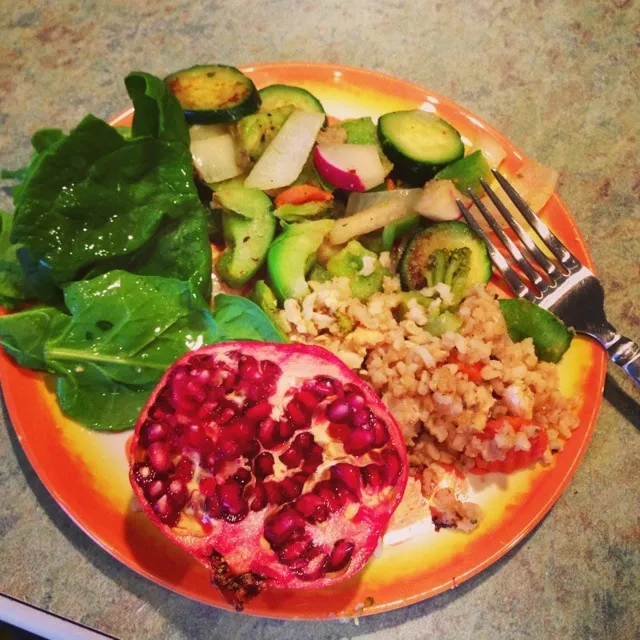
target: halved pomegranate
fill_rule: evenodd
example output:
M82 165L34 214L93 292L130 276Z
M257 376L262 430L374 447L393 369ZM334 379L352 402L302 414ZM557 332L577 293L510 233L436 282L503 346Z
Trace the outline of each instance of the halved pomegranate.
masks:
M175 363L162 378L138 420L129 453L130 479L135 493L147 514L165 535L212 570L212 581L237 610L242 610L244 602L268 586L279 588L318 588L342 581L359 571L373 553L405 489L408 468L403 438L397 423L373 390L326 349L306 345L241 342L226 342L193 351Z

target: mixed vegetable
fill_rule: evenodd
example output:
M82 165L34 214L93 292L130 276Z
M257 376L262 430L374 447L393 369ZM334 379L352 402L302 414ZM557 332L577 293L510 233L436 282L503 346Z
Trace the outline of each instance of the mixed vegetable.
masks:
M399 273L406 295L428 308L445 283L453 293L431 319L428 329L438 334L459 327L456 307L473 285L488 281L492 269L485 244L460 220L456 199L470 204L467 189L480 193L480 179L489 180L506 153L495 140L481 136L470 142L440 117L417 109L384 114L376 124L368 117L330 123L319 100L304 88L276 84L259 90L237 68L208 64L173 73L163 81L146 73L131 73L124 82L135 108L132 128L113 127L89 114L68 135L55 128L34 133L32 158L27 168L3 175L20 181L14 188L15 214L0 214L0 303L9 310L32 302L34 306L0 318L0 343L22 365L57 375L57 395L63 410L92 429L130 429L155 383L175 359L198 346L231 339L286 341L277 313L284 301L309 294L311 282L347 276L354 296L364 301L382 288L385 275ZM523 301L508 301L501 306L513 339L532 336L540 357L557 362L567 348L572 336L554 317ZM535 208L540 209L551 194L553 177L532 165L522 168L537 185ZM212 243L221 250L214 268L217 278L240 295L212 294Z

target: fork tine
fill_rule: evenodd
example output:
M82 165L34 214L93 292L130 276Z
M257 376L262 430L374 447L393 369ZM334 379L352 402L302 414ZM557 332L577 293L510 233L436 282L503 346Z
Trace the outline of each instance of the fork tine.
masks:
M572 254L522 198L504 177L500 172L494 169L492 172L499 183L517 208L563 266L570 270L579 269L582 265Z
M518 236L521 241L530 253L551 279L556 283L564 278L564 274L558 268L540 249L535 243L528 232L514 217L487 183L482 179L480 179L481 184L489 197L501 214Z
M523 270L529 278L535 285L542 295L550 288L547 283L533 267L514 242L505 233L502 228L471 188L466 190L476 206L501 241L507 249L515 261ZM534 294L536 298L542 297Z
M486 244L491 259L493 263L500 272L511 288L518 297L523 298L531 302L535 302L535 297L531 290L525 284L511 267L504 257L496 248L478 224L469 210L459 199L456 199L457 206L467 223Z

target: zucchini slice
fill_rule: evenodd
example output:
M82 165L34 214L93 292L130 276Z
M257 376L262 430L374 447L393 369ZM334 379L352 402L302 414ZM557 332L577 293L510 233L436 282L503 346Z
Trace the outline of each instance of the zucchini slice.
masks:
M233 67L224 65L199 65L176 72L166 77L165 82L182 106L187 120L190 124L212 124L233 122L257 111L260 105L260 96L252 80Z
M410 290L419 290L442 281L451 287L456 302L460 301L474 284L487 282L491 276L492 270L491 263L486 244L465 223L458 221L447 221L434 224L416 233L409 241L402 256L399 267L400 276L404 288Z
M395 172L399 178L415 186L421 186L439 170L445 166L464 156L464 146L459 133L449 124L435 115L417 109L413 110L392 112L381 116L378 122L378 135L384 152L394 164Z
M311 113L325 113L323 106L317 98L308 91L302 88L288 85L277 84L260 89L259 93L262 103L260 111L267 112L287 106L292 106L296 109Z

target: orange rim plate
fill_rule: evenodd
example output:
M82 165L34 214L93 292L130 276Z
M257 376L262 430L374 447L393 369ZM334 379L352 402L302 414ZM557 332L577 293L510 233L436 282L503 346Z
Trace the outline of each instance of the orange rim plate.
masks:
M247 606L246 613L279 618L323 618L384 612L417 602L456 586L493 563L525 537L549 510L571 479L588 445L599 411L606 368L605 354L592 342L578 337L560 365L561 391L581 397L580 426L549 467L538 466L498 479L475 479L476 498L486 514L479 527L470 534L444 530L436 533L429 519L389 533L382 548L359 575L340 585L325 590L267 591ZM3 353L0 357L0 378L14 429L33 467L55 500L90 537L126 566L169 589L199 601L222 608L230 608L210 584L206 569L163 538L132 500L124 449L130 433L116 434L93 432L64 417L58 409L49 381L41 374L20 368ZM297 63L272 63L243 67L259 88L277 82L305 87L319 98L330 115L340 118L378 115L399 109L420 108L437 113L468 138L480 130L498 140L507 150L507 167L516 168L526 159L516 147L479 118L444 97L400 79L361 69L325 64ZM593 269L593 264L583 240L564 202L554 193L542 215L580 260ZM130 124L131 108L113 120L112 124Z

